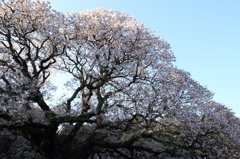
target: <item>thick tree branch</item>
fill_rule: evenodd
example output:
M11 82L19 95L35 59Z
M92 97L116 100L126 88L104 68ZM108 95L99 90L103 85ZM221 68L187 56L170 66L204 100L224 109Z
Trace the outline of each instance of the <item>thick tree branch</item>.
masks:
M90 113L82 114L78 116L71 116L67 115L67 116L54 117L48 121L60 124L63 123L70 123L81 122L94 123L97 121L89 119L97 114L94 113L92 112Z

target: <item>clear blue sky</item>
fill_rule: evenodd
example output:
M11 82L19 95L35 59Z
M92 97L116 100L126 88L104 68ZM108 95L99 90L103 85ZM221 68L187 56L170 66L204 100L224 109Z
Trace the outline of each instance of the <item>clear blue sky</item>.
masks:
M208 87L214 94L214 101L224 104L235 112L237 117L240 117L240 59L240 0L50 0L51 6L56 10L62 12L71 11L82 12L89 9L95 9L99 7L104 8L121 11L128 13L153 31L156 31L156 34L171 44L172 50L177 58L177 62L175 64L180 68L191 73L193 78L201 84Z

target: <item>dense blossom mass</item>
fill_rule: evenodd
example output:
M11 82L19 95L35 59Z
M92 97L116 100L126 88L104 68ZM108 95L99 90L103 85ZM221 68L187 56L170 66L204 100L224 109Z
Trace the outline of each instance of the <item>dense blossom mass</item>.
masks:
M0 120L0 157L21 158L44 158L48 159L59 158L83 159L92 158L96 159L107 158L157 158L172 157L222 159L230 159L239 158L240 148L240 128L239 121L227 107L212 100L213 94L207 89L191 78L189 73L174 66L175 58L168 43L162 40L132 17L125 13L100 8L79 13L73 12L63 14L51 9L48 2L24 0L1 0L0 5ZM68 77L65 86L68 92L56 91L58 86L53 84L51 76L61 73ZM59 98L55 94L61 94Z

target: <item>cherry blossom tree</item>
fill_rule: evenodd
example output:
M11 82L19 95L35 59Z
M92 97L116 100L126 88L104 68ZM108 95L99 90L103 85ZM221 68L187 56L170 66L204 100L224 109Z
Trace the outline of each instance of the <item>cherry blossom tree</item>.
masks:
M18 135L24 137L36 152L48 159L59 158L142 158L182 157L189 158L238 158L240 150L240 128L238 120L228 108L212 100L213 93L192 79L189 73L177 68L173 63L175 59L168 43L162 40L132 17L125 13L102 9L90 10L80 13L70 12L65 15L54 10L45 2L25 0L3 0L0 6L0 84L0 131L5 132L13 132ZM69 77L65 85L67 92L57 91L57 87L52 82L51 77L60 72ZM55 94L62 94L59 98Z

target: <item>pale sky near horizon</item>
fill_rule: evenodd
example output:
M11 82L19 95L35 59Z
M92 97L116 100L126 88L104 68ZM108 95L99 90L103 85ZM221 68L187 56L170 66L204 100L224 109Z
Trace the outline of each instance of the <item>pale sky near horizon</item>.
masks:
M191 73L192 77L202 85L205 86L215 94L213 99L217 102L225 105L234 112L235 112L237 117L240 117L240 105L238 101L240 100L240 60L240 0L155 0L73 0L49 0L53 9L64 13L67 11L71 11L82 12L89 9L95 10L97 8L105 8L128 13L151 30L156 32L155 34L170 43L176 59L175 65L179 68Z

